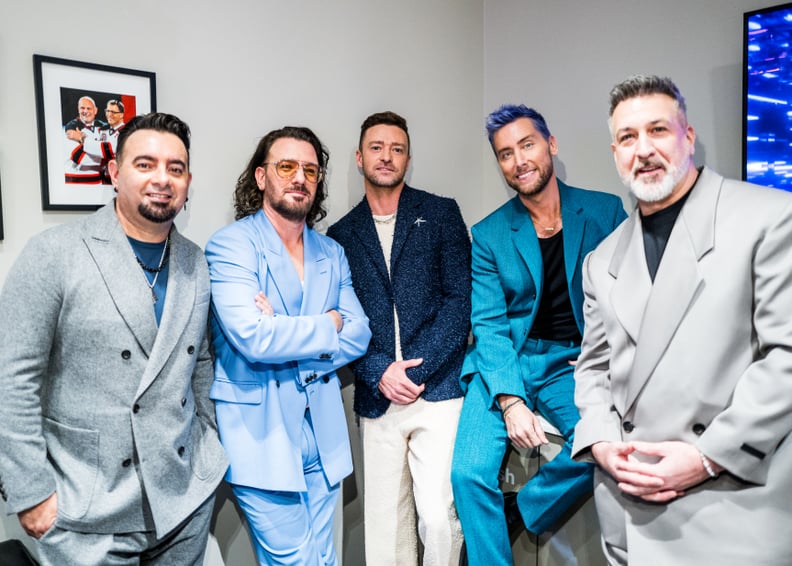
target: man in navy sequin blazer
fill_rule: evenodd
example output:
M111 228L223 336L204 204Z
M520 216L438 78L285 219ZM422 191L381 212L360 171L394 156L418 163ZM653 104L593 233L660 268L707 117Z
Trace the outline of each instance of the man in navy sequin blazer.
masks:
M456 201L411 188L403 180L411 157L406 120L390 111L369 116L362 125L357 162L364 176L365 198L327 232L344 247L352 272L353 286L369 319L373 335L367 354L351 365L355 375L355 411L361 419L364 458L366 563L380 565L417 564L419 535L424 547L423 564L457 564L462 538L449 479L453 447L462 400L459 378L469 332L471 282L470 269L470 240ZM418 531L414 528L417 509Z

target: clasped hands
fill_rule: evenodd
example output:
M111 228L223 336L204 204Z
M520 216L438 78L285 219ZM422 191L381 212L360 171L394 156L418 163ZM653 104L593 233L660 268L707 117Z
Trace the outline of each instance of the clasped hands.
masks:
M617 482L619 489L626 493L650 502L661 503L667 502L684 495L685 490L701 483L710 477L702 462L701 454L695 446L686 442L678 441L655 442L634 441L630 442L598 442L591 446L592 455L601 468L613 477ZM712 467L716 473L723 471L722 467L710 460Z
M262 291L259 291L254 298L255 305L261 312L265 316L274 316L274 311L270 302L266 296ZM344 322L341 315L336 309L332 309L324 313L331 317L335 325L337 333L342 331Z

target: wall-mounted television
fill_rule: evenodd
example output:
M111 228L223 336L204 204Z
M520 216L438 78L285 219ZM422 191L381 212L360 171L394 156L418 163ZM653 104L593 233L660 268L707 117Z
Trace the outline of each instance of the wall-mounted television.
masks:
M743 179L753 183L792 191L792 2L781 5L744 13L743 102Z

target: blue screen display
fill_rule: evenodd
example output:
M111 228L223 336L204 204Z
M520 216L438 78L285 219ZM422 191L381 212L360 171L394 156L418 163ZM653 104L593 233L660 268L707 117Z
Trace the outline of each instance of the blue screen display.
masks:
M792 191L792 3L745 14L744 109L744 178L749 182Z

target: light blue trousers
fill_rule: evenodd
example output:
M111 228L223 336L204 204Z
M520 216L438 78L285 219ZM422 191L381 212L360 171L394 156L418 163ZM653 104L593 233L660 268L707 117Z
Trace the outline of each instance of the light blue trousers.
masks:
M337 566L337 561L333 541L333 519L341 484L329 487L322 468L310 417L307 412L302 428L303 438L302 442L303 470L308 492L293 492L264 490L238 485L232 485L233 492L246 517L256 555L261 565L319 566Z

